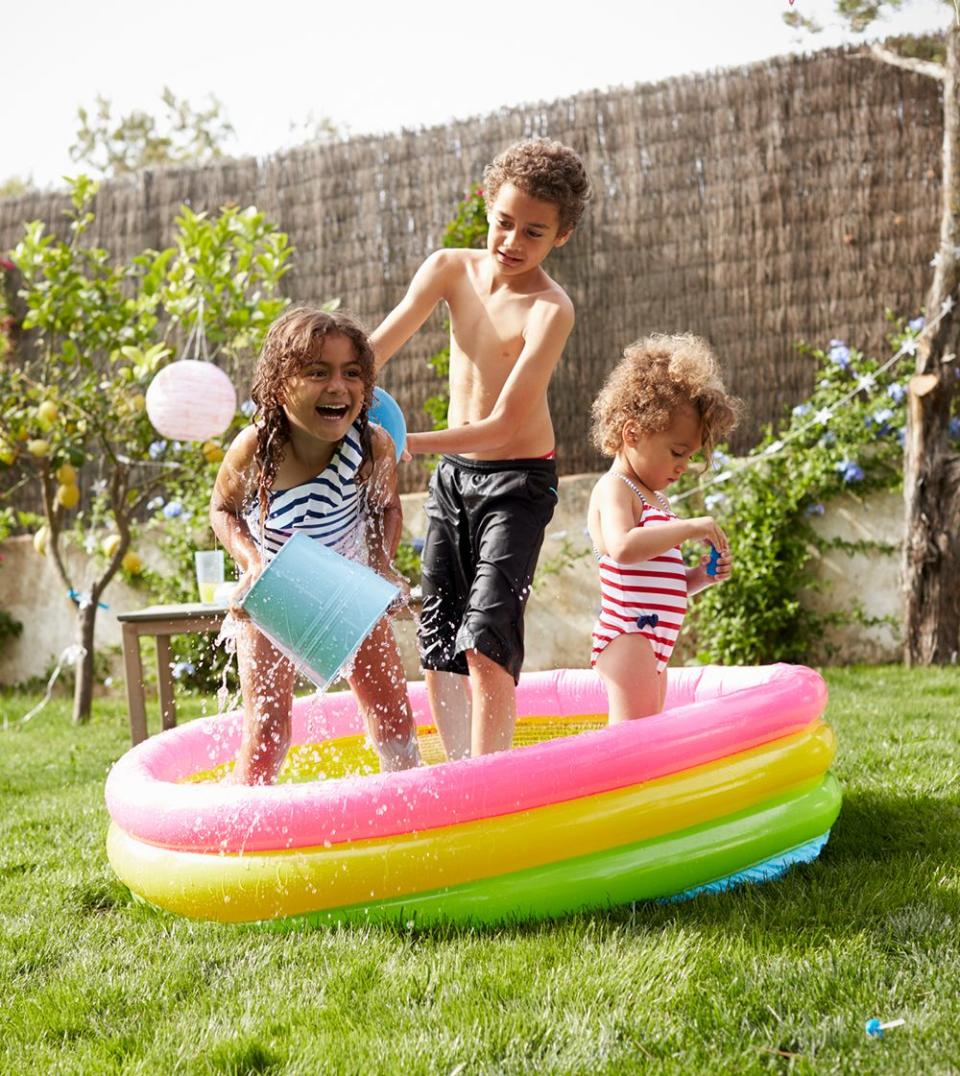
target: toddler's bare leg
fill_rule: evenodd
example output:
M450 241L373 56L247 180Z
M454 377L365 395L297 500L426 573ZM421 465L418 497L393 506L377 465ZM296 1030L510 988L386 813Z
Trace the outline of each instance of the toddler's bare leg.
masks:
M349 681L378 754L382 772L391 772L417 766L421 763L415 725L407 694L405 676L394 636L387 619L382 619L357 651Z
M657 673L655 656L649 640L639 634L623 634L612 640L598 657L595 667L607 690L609 709L609 723L614 724L626 720L650 716L662 710L666 677Z
M245 784L268 784L274 782L290 743L293 688L295 673L290 663L248 620L238 624L237 643L238 666L244 705L243 729L234 774L234 781Z
M469 650L466 655L469 669L473 713L471 743L471 754L475 757L485 754L510 749L516 720L516 691L513 677L507 670L479 651Z
M471 704L468 677L456 673L426 669L425 678L432 714L448 759L453 761L470 757L471 735Z

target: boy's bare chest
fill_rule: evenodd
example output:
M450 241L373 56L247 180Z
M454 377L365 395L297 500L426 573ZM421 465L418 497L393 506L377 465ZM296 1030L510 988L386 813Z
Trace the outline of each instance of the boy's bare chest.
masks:
M492 295L481 295L465 281L465 286L457 289L448 301L453 347L478 366L506 364L511 366L523 350L525 334L531 311L531 302L529 297L499 293Z

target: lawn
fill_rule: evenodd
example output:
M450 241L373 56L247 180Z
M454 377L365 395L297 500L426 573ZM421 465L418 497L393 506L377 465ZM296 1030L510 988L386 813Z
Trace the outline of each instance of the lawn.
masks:
M31 721L0 734L0 1072L35 1073L451 1073L792 1072L960 1073L960 670L827 669L831 698L828 715L840 738L835 771L845 792L843 810L821 858L776 882L676 904L651 903L534 926L473 932L357 928L286 933L179 920L137 904L112 875L103 850L107 823L102 787L109 767L128 746L125 707L119 699L98 701L94 721L82 730L70 726L68 701L56 701ZM871 1016L907 1021L880 1040L866 1038L863 1023ZM37 697L0 694L0 714L13 722ZM201 704L187 702L180 713L197 715Z

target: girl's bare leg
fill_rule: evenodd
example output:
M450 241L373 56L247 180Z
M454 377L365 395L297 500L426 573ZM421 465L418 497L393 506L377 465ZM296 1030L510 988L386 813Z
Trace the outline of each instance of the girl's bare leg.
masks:
M244 716L241 742L234 773L234 781L244 784L269 784L274 782L289 747L291 732L291 713L295 672L288 660L248 621L238 623L237 642L238 666L244 704Z
M607 690L609 709L609 724L653 715L661 711L665 695L666 675L657 673L655 656L649 640L639 634L623 634L612 640L598 657L595 667Z
M353 663L349 681L380 759L381 768L385 773L418 766L421 762L415 724L407 695L405 675L389 621L385 618L378 623L359 649Z
M471 735L471 703L469 677L455 673L433 670L425 670L425 680L432 714L448 759L453 761L470 757Z

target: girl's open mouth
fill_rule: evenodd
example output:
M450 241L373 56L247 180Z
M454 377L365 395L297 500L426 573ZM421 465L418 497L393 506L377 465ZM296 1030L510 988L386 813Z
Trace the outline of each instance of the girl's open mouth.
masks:
M317 405L315 410L321 417L329 419L343 419L347 414L350 407L346 404L340 405Z

